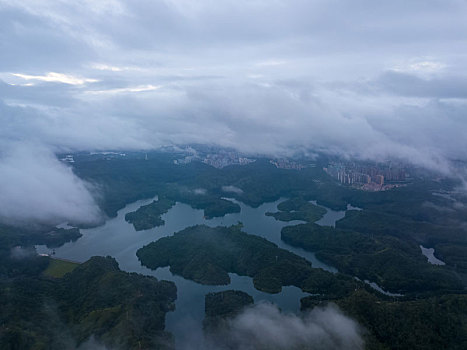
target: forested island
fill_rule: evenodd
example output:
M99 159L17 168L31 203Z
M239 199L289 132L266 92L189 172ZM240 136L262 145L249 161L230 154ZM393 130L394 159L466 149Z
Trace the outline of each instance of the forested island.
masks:
M310 222L314 222L319 220L326 213L326 209L313 204L302 198L298 197L296 198L292 198L280 203L277 207L279 211L274 213L270 212L265 214L269 216L273 216L277 220L284 221L289 222L287 221L300 220Z
M142 206L134 212L127 213L125 216L125 220L130 223L132 223L136 231L145 230L158 226L164 225L164 220L160 217L167 212L174 204L175 206L175 201L162 197L151 203L147 205Z
M270 293L277 293L281 291L282 287L292 285L311 293L343 294L355 287L356 282L339 274L335 275L320 269L314 269L307 260L281 248L261 237L241 232L241 225L213 228L203 225L199 225L188 228L176 233L172 236L162 238L138 250L137 255L142 264L152 269L169 266L172 273L177 274L202 284L213 285L225 285L230 283L229 273L252 277L255 288Z

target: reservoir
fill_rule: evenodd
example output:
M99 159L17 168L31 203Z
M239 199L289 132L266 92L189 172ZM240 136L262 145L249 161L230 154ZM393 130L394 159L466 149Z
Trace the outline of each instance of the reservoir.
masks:
M299 312L300 299L308 294L293 286L283 287L282 292L277 294L269 294L254 289L252 277L230 274L231 284L226 286L211 286L201 285L171 273L168 267L153 271L141 265L135 253L138 249L154 241L194 225L203 224L213 227L218 226L228 226L243 222L243 231L263 237L283 248L307 259L315 267L322 268L331 272L338 272L335 268L327 265L318 260L313 253L286 244L280 240L281 229L285 226L299 224L301 221L282 222L264 214L268 212L276 212L278 204L285 199L263 204L255 209L230 198L242 208L239 213L228 214L220 218L205 219L203 210L193 209L188 205L177 202L162 218L166 223L162 226L142 231L135 231L133 226L125 221L125 214L136 210L141 206L151 203L154 199L148 199L131 203L119 211L117 216L106 221L102 226L80 230L83 236L74 242L70 242L54 250L56 257L83 262L94 256L112 256L117 260L121 269L128 272L135 272L174 282L177 288L176 310L168 313L166 319L166 329L175 335L177 347L183 348L183 344L202 344L202 321L204 317L204 296L208 293L231 289L240 290L250 294L256 302L264 301L273 303L286 312ZM326 218L325 225L334 226L335 222L345 215L345 211L336 213L332 212ZM51 254L52 250L44 246L36 246L38 252Z

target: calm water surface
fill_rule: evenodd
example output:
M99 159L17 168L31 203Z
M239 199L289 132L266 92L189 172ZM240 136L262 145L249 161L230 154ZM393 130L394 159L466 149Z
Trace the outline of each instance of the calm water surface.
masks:
M76 261L83 262L96 255L104 256L109 255L114 257L118 262L121 270L140 273L175 282L177 289L176 311L166 314L167 330L173 332L176 338L177 344L193 341L193 334L202 334L201 327L204 316L204 294L230 289L241 290L253 296L255 302L262 301L268 301L273 303L283 310L289 312L299 312L300 299L308 294L293 286L283 287L282 293L272 294L260 292L254 288L252 278L230 274L231 282L229 286L205 286L172 274L167 267L158 269L154 271L142 266L136 256L136 251L144 245L194 225L203 224L210 226L228 226L242 222L244 231L251 234L255 234L266 238L279 246L307 259L312 265L336 273L336 269L319 261L314 254L288 245L280 240L281 229L285 226L301 223L300 221L282 222L264 214L269 211L273 212L277 211L277 206L283 199L253 208L232 199L241 206L241 213L228 214L221 218L205 219L202 210L193 209L189 205L178 203L162 216L166 225L143 231L135 231L132 225L126 222L124 218L126 213L137 210L140 206L151 203L153 199L138 201L128 205L119 211L117 217L107 220L104 225L94 228L81 230L83 236L75 242L70 242L55 250L55 256ZM334 226L335 222L345 215L345 211L337 212L325 208L329 211L317 224ZM38 253L51 253L51 249L41 246L37 246Z
M441 260L435 257L434 254L434 248L427 248L420 245L421 250L423 255L426 257L427 257L428 262L434 265L445 265L445 263Z

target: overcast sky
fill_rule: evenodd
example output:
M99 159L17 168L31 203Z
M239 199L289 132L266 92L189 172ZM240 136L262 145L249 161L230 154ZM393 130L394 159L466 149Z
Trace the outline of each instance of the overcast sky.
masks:
M395 157L415 164L448 171L451 159L467 160L467 0L393 0L389 1L355 0L351 1L323 0L208 0L122 1L114 0L84 1L0 0L0 173L1 181L12 168L21 171L28 162L19 163L14 160L38 151L52 163L51 152L71 150L126 149L152 148L173 143L215 143L250 152L281 154L297 150L320 150L359 158L380 159Z

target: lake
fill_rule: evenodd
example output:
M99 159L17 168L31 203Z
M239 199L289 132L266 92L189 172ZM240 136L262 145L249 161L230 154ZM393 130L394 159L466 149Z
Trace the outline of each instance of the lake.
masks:
M104 225L93 228L80 230L83 236L75 242L70 242L55 250L55 257L83 262L96 255L104 256L109 255L117 260L122 270L154 276L160 279L173 281L177 286L176 310L167 314L165 327L175 335L177 346L183 348L182 344L203 344L201 328L204 315L204 296L208 293L230 289L241 290L251 295L256 302L265 301L274 303L285 312L299 312L300 299L308 294L293 286L283 287L282 293L270 294L259 291L254 288L252 278L230 274L231 282L229 286L205 286L172 274L167 267L153 271L141 265L135 253L138 249L149 243L194 225L203 224L210 226L228 226L242 222L244 232L261 236L273 242L279 246L307 259L312 265L336 273L336 269L319 261L313 253L286 244L280 238L281 229L285 226L301 223L301 221L284 222L278 221L264 213L277 211L277 205L285 199L263 204L257 208L253 208L233 199L228 199L240 205L241 209L240 213L228 214L221 218L205 219L203 210L192 209L189 205L177 202L163 217L165 225L142 231L135 231L133 226L125 221L125 214L136 210L142 205L150 204L155 199L148 199L131 203L119 211L117 216L106 221ZM334 226L336 221L345 215L345 211L335 212L326 208L328 211L318 224ZM51 253L52 249L42 246L36 246L38 253Z

